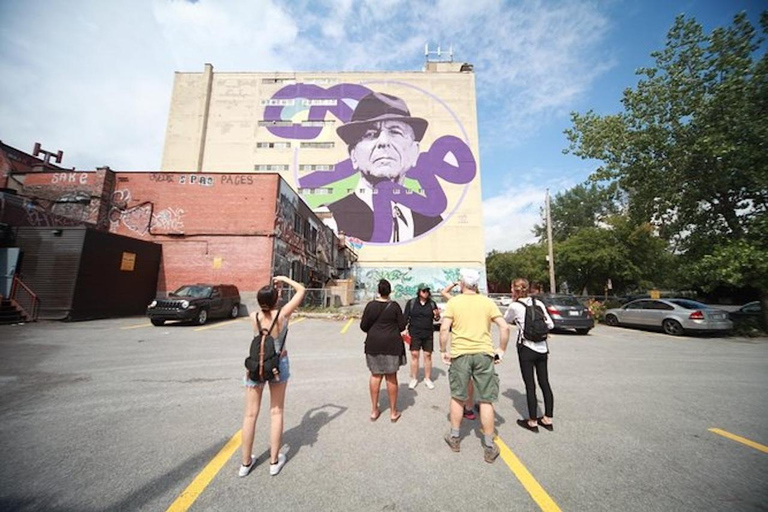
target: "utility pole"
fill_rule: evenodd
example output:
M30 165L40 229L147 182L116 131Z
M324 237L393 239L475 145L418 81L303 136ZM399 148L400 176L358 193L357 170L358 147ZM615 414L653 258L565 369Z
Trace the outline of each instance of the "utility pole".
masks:
M546 219L547 229L548 251L549 272L550 284L550 293L556 293L556 289L554 265L551 218L550 209L550 203L549 190L547 187L546 192Z

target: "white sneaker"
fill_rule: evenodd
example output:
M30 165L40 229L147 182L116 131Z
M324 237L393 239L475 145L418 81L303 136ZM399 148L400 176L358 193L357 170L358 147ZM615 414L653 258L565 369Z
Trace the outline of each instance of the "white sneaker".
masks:
M238 472L238 476L241 477L246 477L252 470L255 466L256 457L253 455L251 455L251 461L250 465L246 466L245 466L241 464Z
M434 389L435 386L432 380L428 378L425 378L424 381L425 384L428 389Z
M279 473L286 462L286 458L284 454L280 453L278 456L278 461L274 464L270 464L270 469L269 471L271 476L275 476Z
M411 390L415 389L418 383L417 379L411 379L408 386Z

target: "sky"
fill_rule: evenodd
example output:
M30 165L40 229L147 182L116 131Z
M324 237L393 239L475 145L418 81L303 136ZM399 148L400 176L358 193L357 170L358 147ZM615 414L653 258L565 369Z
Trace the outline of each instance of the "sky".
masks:
M756 27L765 2L754 0L608 0L604 1L396 0L0 0L0 141L30 153L36 140L49 150L65 150L62 166L88 170L105 164L116 170L150 170L159 169L175 71L202 71L205 62L213 63L215 71L420 70L424 64L424 45L454 47L454 60L475 65L486 250L511 250L536 240L531 230L539 222L547 188L552 196L586 180L598 164L562 152L568 146L563 130L570 127L570 113L591 110L603 115L620 111L622 90L637 83L636 69L653 64L650 52L663 48L667 32L679 13L697 19L707 31L730 24L735 13L745 10Z

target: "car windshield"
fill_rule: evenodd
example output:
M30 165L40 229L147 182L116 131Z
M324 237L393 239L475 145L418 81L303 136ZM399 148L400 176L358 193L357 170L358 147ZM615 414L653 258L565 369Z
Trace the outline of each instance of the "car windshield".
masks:
M551 296L549 297L545 297L544 301L552 305L557 306L567 306L571 307L575 306L577 307L582 305L575 297L569 296Z
M207 286L191 285L193 286L183 286L174 292L169 295L174 296L183 297L198 298L206 298L210 296L211 292L211 287Z
M672 303L685 309L693 310L698 309L706 309L709 307L702 303L695 301L683 299L668 299L668 302Z

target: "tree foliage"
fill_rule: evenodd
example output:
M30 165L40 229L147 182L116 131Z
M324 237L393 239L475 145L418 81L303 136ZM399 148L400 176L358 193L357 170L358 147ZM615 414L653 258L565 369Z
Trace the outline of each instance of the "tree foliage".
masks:
M511 282L515 278L520 277L543 283L548 281L548 264L546 258L547 250L544 244L529 244L514 251L506 252L491 252L486 259L486 269L489 282L505 292L509 291Z
M618 187L614 184L605 186L594 183L583 183L558 194L550 201L550 215L552 222L553 240L557 242L564 241L584 228L597 227L609 217L620 212L620 205ZM541 241L546 241L546 219L541 224L534 227L534 233L539 236Z
M696 21L679 15L668 35L665 48L652 54L656 66L639 70L640 80L634 89L625 90L622 101L624 110L618 114L601 116L592 111L572 114L573 127L565 131L570 143L569 151L581 157L600 160L602 164L592 176L591 180L616 182L627 194L629 213L636 224L651 220L664 238L676 242L678 249L706 255L713 241L743 237L757 218L768 212L768 124L764 121L768 106L768 60L763 37L758 37L745 13L736 15L730 27L716 29L708 36ZM763 13L761 21L763 35L768 27L768 14Z

